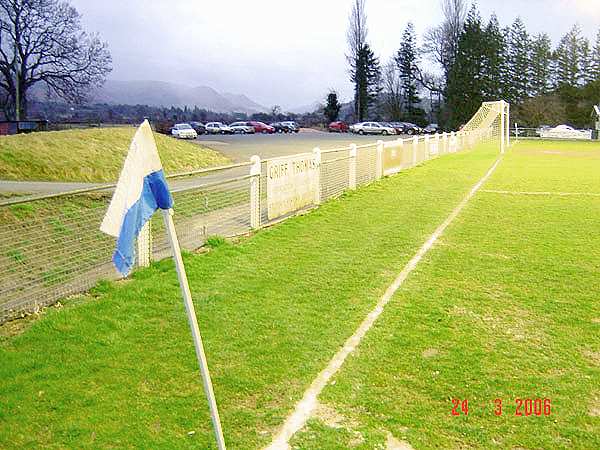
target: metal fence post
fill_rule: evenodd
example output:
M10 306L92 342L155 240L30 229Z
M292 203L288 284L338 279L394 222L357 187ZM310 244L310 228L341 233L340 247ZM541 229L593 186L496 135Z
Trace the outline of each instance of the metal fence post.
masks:
M382 177L383 173L383 159L384 143L381 139L377 141L376 156L376 179L380 179Z
M357 168L357 147L355 143L350 144L349 153L349 189L356 190Z
M252 229L259 229L261 225L260 202L260 187L261 165L261 160L259 156L255 155L251 157L250 176L252 177L250 180L250 223Z
M313 149L314 156L316 165L318 169L317 172L317 188L315 194L315 198L314 203L318 206L321 202L321 151L319 147Z
M137 238L137 244L138 266L141 267L149 267L152 259L152 250L151 227L151 223L149 220L142 228Z

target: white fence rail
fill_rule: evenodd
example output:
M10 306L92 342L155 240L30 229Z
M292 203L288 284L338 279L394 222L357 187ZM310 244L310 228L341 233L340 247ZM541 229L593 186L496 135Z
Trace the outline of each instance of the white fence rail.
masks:
M186 179L186 187L173 192L175 204L175 221L182 248L192 250L199 249L211 235L230 237L247 233L339 196L343 193L439 156L471 147L491 133L487 131L448 133L384 142L326 150L315 149L310 152L289 157L263 160L256 156L246 163L176 175L168 178ZM110 263L115 241L99 231L99 225L110 200L114 186L96 188L49 196L0 202L0 323L38 310L68 296L85 291L102 279L115 279L119 277ZM151 261L170 256L163 223L157 216L146 226L137 243L138 266L148 266Z

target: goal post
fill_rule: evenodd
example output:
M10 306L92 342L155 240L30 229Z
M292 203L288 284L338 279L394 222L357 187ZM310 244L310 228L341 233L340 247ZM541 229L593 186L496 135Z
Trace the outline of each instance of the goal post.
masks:
M491 145L497 145L501 153L504 153L506 149L510 146L510 104L502 100L491 102L483 102L479 109L461 130L468 135L470 143L488 143Z

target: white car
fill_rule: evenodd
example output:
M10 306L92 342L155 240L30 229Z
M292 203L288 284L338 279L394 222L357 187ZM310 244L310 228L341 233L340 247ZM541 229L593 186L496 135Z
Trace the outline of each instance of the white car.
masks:
M361 122L363 123L358 123L351 126L350 129L351 132L361 134L359 135L369 134L392 135L396 135L396 129L390 125L377 122Z
M206 133L211 134L231 134L233 133L232 129L228 126L220 122L210 122L205 125L206 131Z
M255 128L247 123L248 122L235 122L231 124L230 123L229 127L234 134L240 133L241 134L254 134L255 132Z
M591 130L577 130L570 126L562 124L552 128L541 130L539 134L541 138L556 139L574 139L591 140L592 136Z
M185 123L175 124L171 130L172 136L182 139L195 139L198 137L197 133L189 124Z

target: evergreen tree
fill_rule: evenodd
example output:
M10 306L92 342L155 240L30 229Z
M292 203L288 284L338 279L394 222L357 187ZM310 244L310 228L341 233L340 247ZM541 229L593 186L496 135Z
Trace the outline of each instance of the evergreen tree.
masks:
M519 103L529 95L530 91L529 81L530 65L530 40L524 24L520 17L517 18L510 27L508 47L508 74L510 86L510 90L508 100L514 103Z
M454 128L466 122L477 110L483 102L486 83L482 75L486 59L486 43L485 34L482 29L481 18L475 5L473 5L469 12L459 39L456 58L450 70L446 93L450 127Z
M600 80L600 29L597 34L594 46L592 51L591 58L591 65L592 77L594 81Z
M588 38L582 38L580 43L579 56L579 64L580 76L579 85L584 85L590 83L594 80L594 76L592 68L592 52Z
M341 106L338 100L337 93L332 91L327 95L326 104L324 110L324 114L329 123L337 120Z
M533 37L531 44L530 87L532 96L544 95L549 93L551 86L552 54L550 37L547 34L543 33Z
M561 39L555 52L556 68L556 81L557 87L561 86L578 87L581 76L581 63L580 59L581 55L582 38L580 29L578 25L574 25L572 29L565 35Z
M497 18L493 13L484 32L485 53L482 77L484 85L483 96L485 100L491 101L500 99L503 95L503 84L504 50L505 44L504 37Z
M352 74L351 79L355 86L355 114L358 121L363 121L376 102L381 89L381 70L379 60L371 49L369 44L365 44L360 50L356 62L356 66Z
M414 26L410 21L403 34L402 41L399 49L396 55L395 60L399 70L399 75L404 99L404 103L409 120L413 120L417 108L421 100L418 95L417 83L419 70L418 65L418 59L419 59L415 34Z

